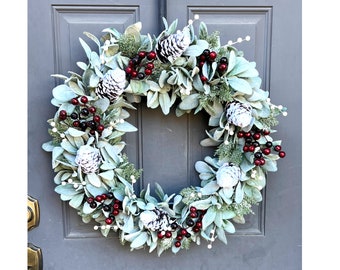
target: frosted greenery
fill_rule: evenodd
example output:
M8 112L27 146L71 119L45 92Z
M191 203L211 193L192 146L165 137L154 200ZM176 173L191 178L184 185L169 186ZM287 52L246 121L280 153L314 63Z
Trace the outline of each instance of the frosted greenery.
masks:
M150 253L154 252L159 256L166 251L174 253L188 249L194 244L205 242L211 247L213 237L227 244L227 236L237 231L233 223L244 223L248 214L254 214L252 207L262 202L262 190L266 185L268 172L277 172L277 161L286 156L280 141L272 137L272 127L278 125L278 116L286 114L287 108L273 104L270 100L268 91L261 89L261 81L255 62L248 61L235 45L221 44L218 31L209 32L205 23L197 19L180 28L177 19L170 23L163 17L164 29L159 35L143 34L141 22L137 22L129 26L121 33L115 28L102 29L103 35L99 38L89 32L83 32L87 39L78 38L88 60L77 63L79 72L70 71L67 75L53 74L61 83L52 89L51 103L56 111L47 121L50 140L42 144L43 150L51 154L51 167L55 174L53 180L56 194L77 212L83 222L89 224L95 223L94 229L104 237L116 235L122 245L128 246L131 251L145 249ZM178 118L190 114L196 118L198 112L208 119L204 132L205 136L197 147L207 147L213 150L213 156L203 156L192 165L196 174L191 176L200 184L185 187L174 194L169 194L156 182L152 187L144 178L142 185L139 183L143 170L130 161L125 151L127 134L139 131L130 121L130 115L142 101L151 109L159 108L164 115L168 115L172 108Z

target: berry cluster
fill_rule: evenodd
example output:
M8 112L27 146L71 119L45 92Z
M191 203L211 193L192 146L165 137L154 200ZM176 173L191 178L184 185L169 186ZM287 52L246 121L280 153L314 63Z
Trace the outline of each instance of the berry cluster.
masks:
M245 142L243 148L243 152L254 152L254 164L257 166L263 166L265 163L265 159L264 157L272 153L272 149L276 152L280 158L285 158L286 154L282 149L281 145L276 145L274 146L272 142L267 140L265 144L261 145L259 142L260 139L263 135L265 139L267 137L266 136L270 134L270 131L266 130L258 130L253 132L249 131L249 132L240 131L237 133L237 137L240 138L244 138Z
M114 222L115 218L119 213L120 210L122 210L122 202L119 200L114 198L114 196L112 192L108 192L94 197L87 197L86 201L90 206L90 207L94 209L96 208L100 208L105 212L109 212L108 216L105 220L106 224L110 225ZM107 200L111 201L108 203L106 203L106 199Z
M177 233L174 244L175 247L179 247L182 245L182 241L184 237L189 238L191 237L191 233L187 231L189 227L191 227L193 232L197 233L201 230L202 226L202 219L206 211L204 210L197 210L196 207L190 207L190 211L185 223L188 227L179 227L177 223L173 223L172 222L171 227L175 232L177 229ZM167 238L171 238L173 233L172 231L158 231L157 235L159 239Z
M130 60L128 65L125 70L126 76L130 79L137 79L141 80L148 76L152 74L154 67L153 61L156 59L156 52L152 51L148 52L142 51L140 51L136 56L131 59Z
M100 134L101 134L104 129L105 128L103 124L101 124L101 118L100 116L96 114L96 108L93 106L88 106L88 99L86 96L82 96L79 98L73 98L70 103L76 106L80 106L81 108L79 113L75 112L74 112L69 115L67 113L64 109L59 112L59 119L63 121L67 119L68 116L72 119L72 126L76 128L78 128L84 131L88 128L91 128L89 134L94 135L96 131ZM92 113L92 118L89 119L89 117Z
M203 83L206 82L207 82L208 78L207 77L203 75L202 69L205 63L211 64L212 63L216 61L217 53L214 51L210 51L209 49L205 49L202 53L202 54L198 56L198 66L200 69L200 78ZM217 62L217 70L219 73L220 74L227 70L228 66L228 59L225 57L221 57Z

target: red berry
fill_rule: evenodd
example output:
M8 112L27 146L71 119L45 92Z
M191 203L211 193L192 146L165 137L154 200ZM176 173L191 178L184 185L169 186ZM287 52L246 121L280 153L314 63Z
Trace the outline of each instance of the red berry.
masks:
M78 99L76 98L72 98L71 103L74 105L78 105L79 103Z
M93 202L94 200L94 198L92 197L88 197L86 201L88 202L86 203L90 203L89 204Z
M119 204L118 203L114 203L113 208L115 209L119 209Z
M244 152L248 152L249 151L249 147L245 145L244 147L243 145L243 150Z
M96 201L101 202L103 199L101 195L97 195L95 198Z
M144 51L140 51L138 54L138 55L140 58L144 58L146 56L146 52Z
M106 218L105 220L106 224L110 224L108 225L112 224L113 220L110 218Z
M152 62L148 62L150 63L147 63L146 68L148 69L152 69L150 70L154 69L154 64Z
M256 159L255 161L254 159L254 163L256 166L260 166L261 164L261 163L260 159Z
M98 132L102 132L105 128L104 125L98 125L97 130Z
M265 164L265 159L263 158L260 159L260 164L261 166Z
M286 155L287 154L283 151L281 151L280 150L279 155L280 158L284 158Z
M74 121L73 124L74 127L79 127L80 125L80 121L76 120L78 121Z
M180 247L181 246L181 242L180 241L176 241L175 243L175 247Z
M227 69L227 65L225 64L221 64L218 66L218 70L223 72L224 71Z
M251 133L249 132L247 132L243 135L247 138L251 137Z
M276 145L274 148L274 150L278 152L281 151L281 146L280 145Z
M213 51L209 53L209 59L211 60L215 60L215 59L217 55L217 53Z
M190 212L196 212L197 210L197 208L193 206L190 207Z
M204 61L200 61L199 63L199 67L203 67L205 62Z
M67 117L67 112L65 110L61 110L59 113L59 117L61 120L65 120Z
M250 152L254 152L255 150L255 146L254 145L250 145L248 148L249 153Z
M208 79L203 75L201 75L200 78L202 82L206 82Z
M107 195L105 194L103 194L101 195L103 200L106 200L107 199Z
M127 74L131 74L131 73L133 69L131 67L127 67L125 70L125 71Z
M86 104L88 102L88 98L86 96L82 96L80 100L83 104Z
M198 223L197 221L195 226L199 228L202 228L202 222L198 221Z
M198 216L197 212L191 212L190 215L191 218L196 218Z
M199 60L204 63L205 59L206 61L206 56L202 54L202 55L199 56Z
M183 239L183 235L179 235L175 238L180 241L181 240Z
M96 108L94 106L90 106L92 107L88 107L90 108L88 109L90 113L94 114L96 112Z
M196 226L194 226L193 229L194 232L196 233L200 231L200 228Z
M271 152L270 148L264 148L262 151L263 154L268 155L271 153Z
M144 73L146 74L144 75L151 75L152 73L152 69L145 69Z
M259 133L255 133L254 132L253 137L255 140L259 140L261 136L261 134Z
M156 53L153 51L152 51L147 54L147 58L148 60L152 60L156 58Z
M171 238L172 234L172 232L170 231L166 231L165 236L167 238Z
M162 239L165 235L163 231L160 231L157 233L157 237L160 239Z
M270 133L270 131L268 130L264 130L262 131L264 135L269 135Z
M239 131L237 134L237 137L240 138L244 137L244 133L245 134L243 131Z
M187 230L183 228L183 230L182 228L180 232L181 234L182 235L186 235L187 234Z
M94 117L93 115L93 121L99 123L101 118L100 117L99 115L95 115Z
M114 209L112 212L113 215L116 216L119 214L119 210L118 209Z
M131 73L131 77L135 78L136 77L138 76L138 72L136 70L132 70Z

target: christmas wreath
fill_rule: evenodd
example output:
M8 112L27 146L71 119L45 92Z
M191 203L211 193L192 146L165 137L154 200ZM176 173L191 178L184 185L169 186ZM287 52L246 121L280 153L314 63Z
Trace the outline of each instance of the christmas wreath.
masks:
M240 39L222 46L218 32L209 33L206 24L202 21L197 25L196 36L194 25L197 17L181 30L177 30L178 19L169 24L163 17L164 29L158 36L141 35L142 24L138 22L127 27L122 34L114 28L105 28L100 39L87 32L83 33L98 46L95 52L83 39L79 39L87 57L87 62L76 62L82 73L69 72L69 76L57 74L51 75L64 81L53 89L51 102L57 109L54 117L48 120L48 131L52 139L42 145L43 150L51 152L55 186L55 192L81 215L83 223L96 222L95 228L105 237L112 232L117 232L122 245L128 243L131 250L147 248L150 253L156 250L159 257L168 248L174 253L189 248L191 243L199 244L206 239L209 249L216 238L227 244L227 235L235 232L234 223L244 223L246 214L254 214L252 207L262 201L261 190L265 187L267 172L277 171L277 160L286 157L279 140L275 140L270 136L276 131L272 128L278 125L278 116L288 114L285 107L271 103L269 92L260 88L261 82L255 63L245 59L242 52L236 49L235 44L250 38ZM176 116L203 111L209 115L207 136L201 140L201 146L214 148L214 155L205 157L193 164L202 185L185 187L177 194L167 195L157 182L152 191L149 184L139 194L135 193L134 185L143 171L135 167L123 150L125 145L123 137L126 132L136 132L137 128L128 122L129 112L144 98L148 108L160 108L165 115L169 114L170 108L174 105Z

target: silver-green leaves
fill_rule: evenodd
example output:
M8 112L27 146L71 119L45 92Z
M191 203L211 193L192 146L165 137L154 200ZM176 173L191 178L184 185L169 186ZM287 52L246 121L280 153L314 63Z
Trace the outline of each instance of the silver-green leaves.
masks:
M42 150L51 153L51 167L54 171L55 192L74 209L86 224L93 221L104 237L116 231L122 244L128 244L131 251L147 248L149 253L154 252L159 256L168 249L175 254L194 243L198 245L204 240L211 244L216 238L226 244L228 235L237 231L233 223L245 223L247 215L253 213L252 207L262 201L262 189L266 186L267 172L277 172L277 161L286 155L281 148L281 141L272 139L273 127L278 124L277 116L286 112L286 107L271 104L268 91L261 89L261 81L255 63L244 58L243 53L228 45L221 46L217 32L209 34L206 24L201 21L197 37L192 23L179 30L177 19L170 23L163 17L164 29L158 36L142 35L142 24L138 22L128 26L122 33L112 27L102 30L104 34L100 39L88 32L83 33L96 46L95 50L81 37L79 41L87 58L87 62L76 62L82 74L69 71L69 76L58 74L52 75L64 82L52 89L51 104L56 107L56 113L47 121L52 139L42 144ZM176 194L167 194L159 184L155 183L153 191L147 179L143 179L145 186L137 195L135 185L141 175L142 169L137 169L124 152L126 144L123 140L127 132L138 132L137 128L129 122L130 110L136 110L135 104L144 101L150 109L160 108L164 116L174 112L177 117L191 113L196 114L201 112L207 116L206 137L201 140L200 146L213 148L213 154L195 162L194 166L200 181L200 185L185 187Z

